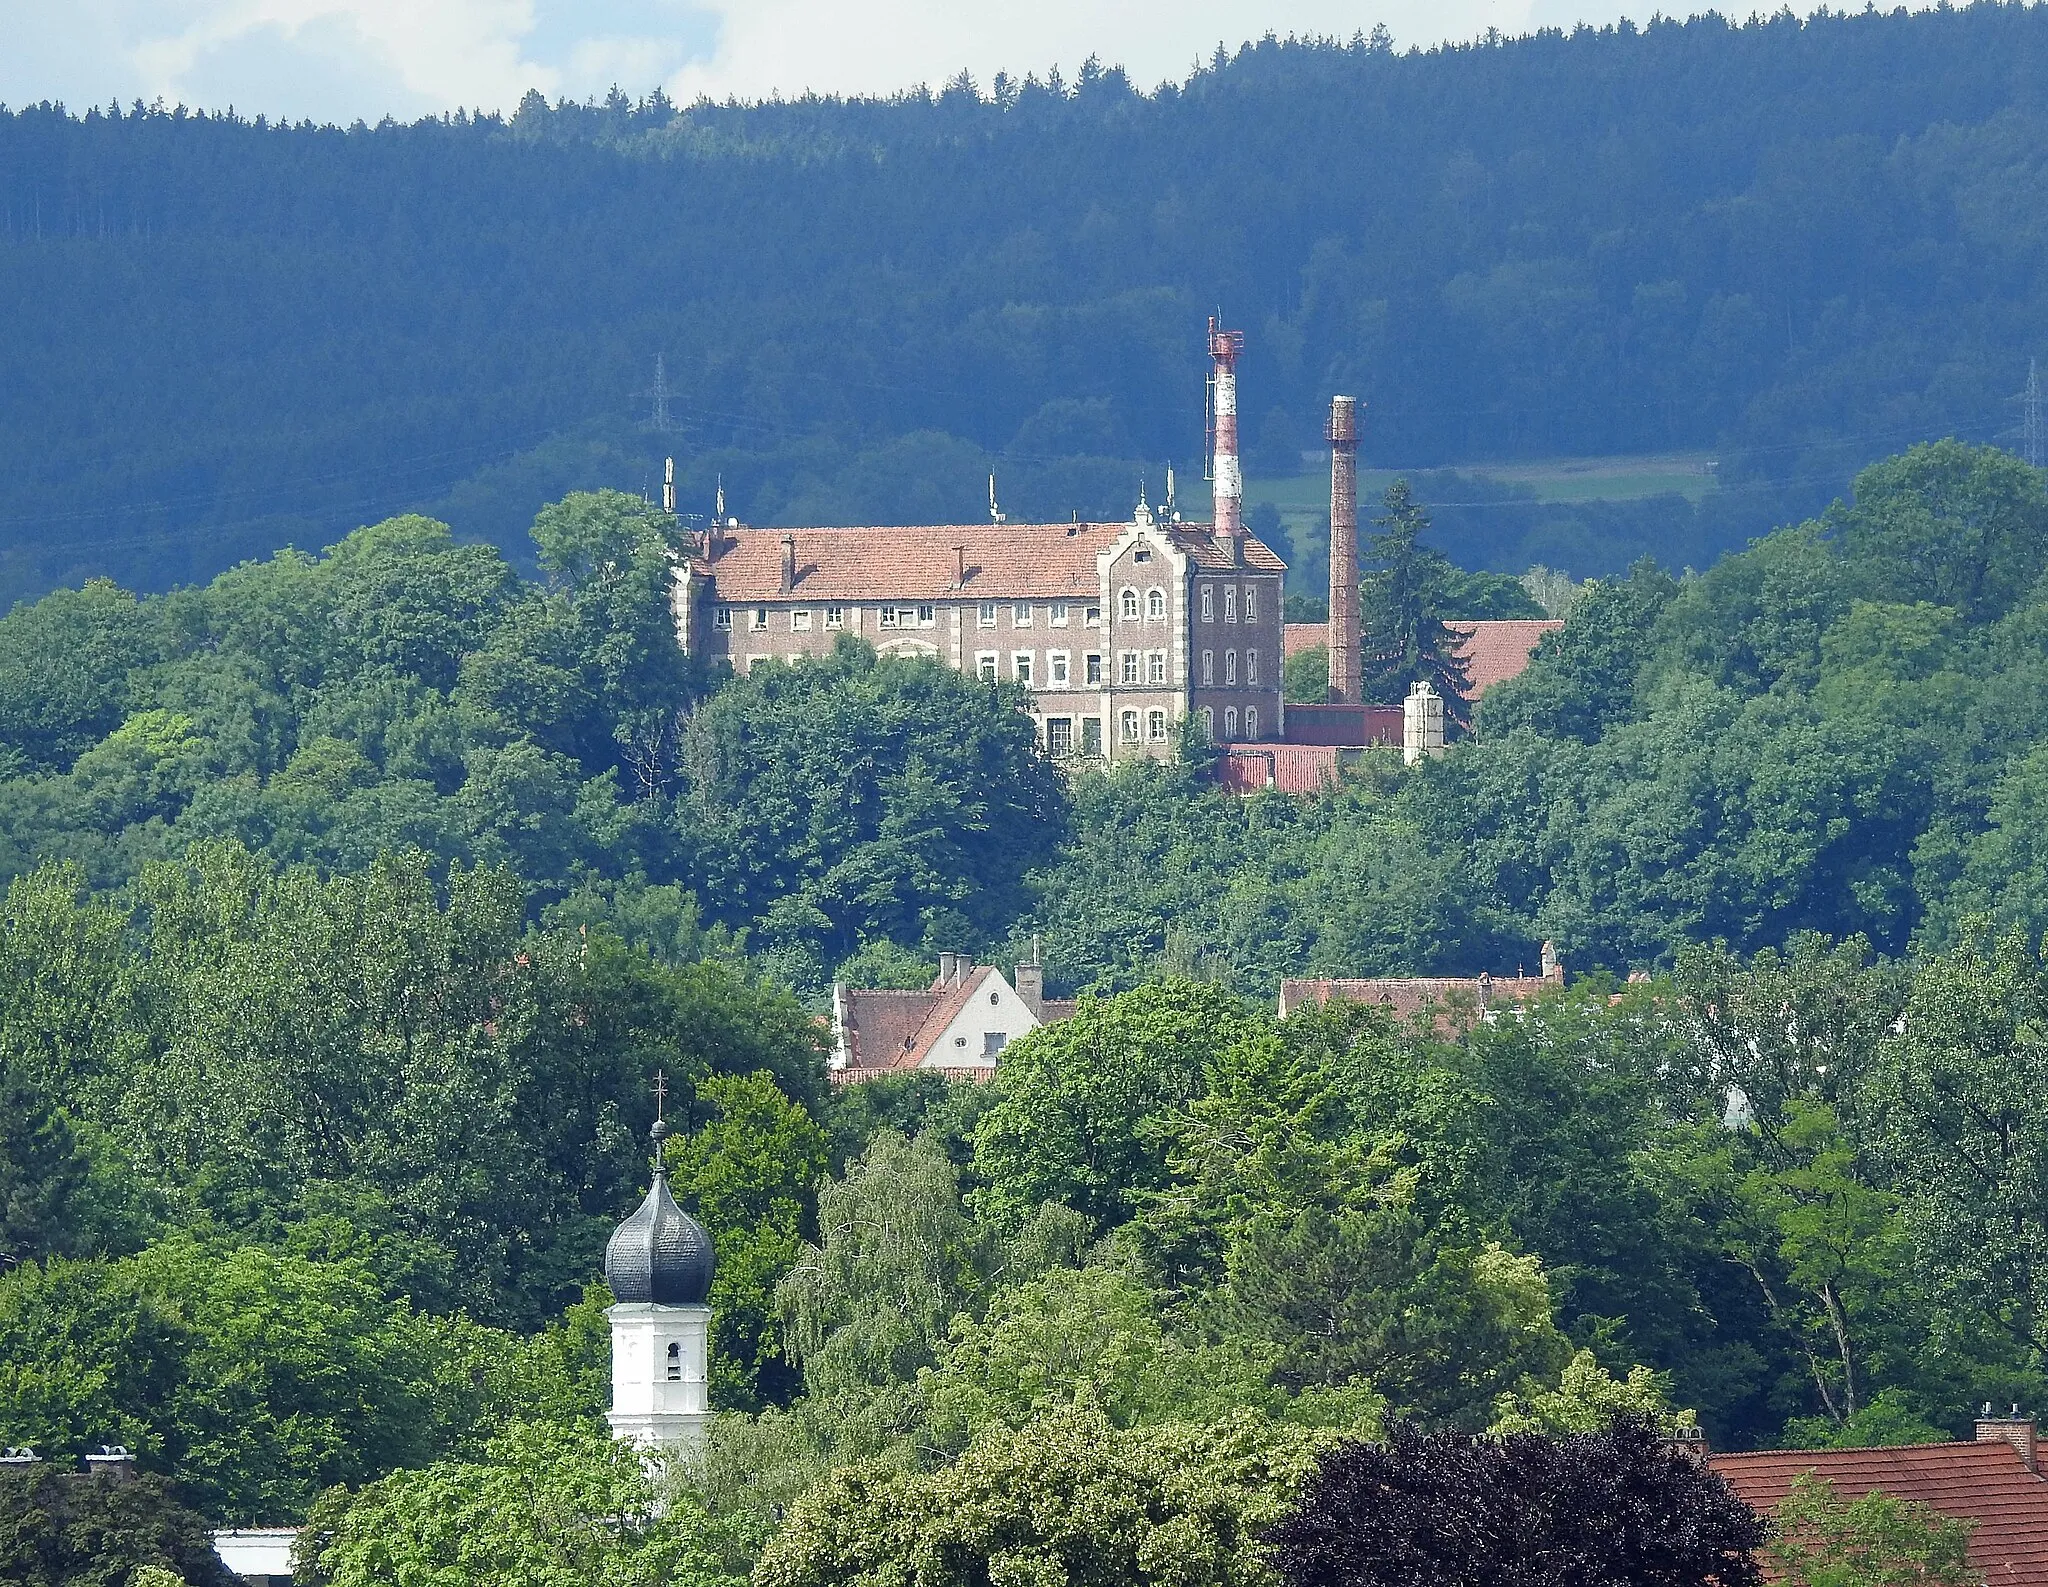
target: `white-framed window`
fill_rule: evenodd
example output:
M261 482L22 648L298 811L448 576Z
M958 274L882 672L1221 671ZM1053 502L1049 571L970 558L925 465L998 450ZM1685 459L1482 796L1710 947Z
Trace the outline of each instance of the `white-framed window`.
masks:
M1085 657L1084 682L1090 685L1100 685L1103 680L1103 657L1098 653L1088 653Z
M681 1346L679 1342L670 1342L667 1347L666 1360L666 1382L681 1382L682 1373Z
M1027 603L1014 603L1013 608L1013 627L1025 627L1032 626L1033 618L1033 611L1031 605Z
M1048 652L1048 680L1054 687L1066 687L1070 682L1070 654L1066 651L1060 650Z
M1137 684L1140 680L1140 652L1133 650L1119 652L1119 664L1118 681L1123 684Z
M1158 588L1154 588L1147 592L1147 620L1164 620L1167 614L1167 603L1164 591Z
M714 608L713 617L713 625L716 630L729 630L733 627L732 618L732 609L728 606L720 605Z
M892 606L885 605L880 608L878 614L878 626L887 629L892 629L898 626L897 617L897 609Z
M1237 682L1237 652L1233 650L1225 651L1224 660L1225 664L1224 681L1226 687L1235 686Z
M1238 621L1237 604L1237 587L1233 585L1226 585L1223 590L1224 604L1224 613L1223 620L1227 623L1234 623Z
M1245 710L1245 734L1247 739L1256 740L1259 734L1259 713L1256 706L1247 706Z
M977 614L977 623L979 627L992 628L997 625L997 603L990 601L979 603Z
M1243 611L1244 622L1253 623L1257 621L1257 599L1256 586L1248 584L1244 588Z
M1213 650L1206 649L1201 652L1201 682L1203 686L1213 686L1215 674L1215 654Z
M1166 652L1162 650L1152 650L1147 657L1147 682L1153 684L1164 684L1166 680Z
M976 674L982 682L992 683L998 681L999 658L996 652L978 652L976 658Z
M1225 737L1232 740L1236 740L1238 729L1238 711L1236 707L1232 706L1226 708L1224 713L1225 729Z
M1046 720L1046 745L1049 753L1055 757L1066 757L1073 753L1073 722L1071 717L1053 717Z
M811 630L813 613L809 608L800 608L792 610L792 630L796 632L806 632Z
M755 632L764 632L768 629L769 617L769 609L765 606L754 608L751 614L750 629Z
M1260 673L1259 652L1255 649L1245 652L1246 680L1249 685L1258 685L1260 681Z
M1140 605L1137 589L1130 587L1126 587L1121 590L1119 597L1119 613L1124 620L1138 620L1140 613Z
M827 605L824 610L824 627L829 630L834 630L842 628L844 623L844 607L839 605Z
M1155 742L1165 741L1168 735L1166 711L1157 708L1148 712L1148 737Z
M1203 706L1199 714L1203 732L1205 737L1213 742L1215 738L1215 717L1213 707Z
M1204 583L1200 588L1199 603L1201 621L1212 621L1214 616L1214 585Z
M930 627L934 625L936 618L935 606L930 604L920 604L916 610L916 622L919 627Z
M1099 605L1089 603L1084 610L1084 626L1095 627L1101 626L1101 610Z
M1126 743L1137 743L1140 739L1140 713L1136 710L1123 710L1120 715L1120 739Z
M1049 622L1051 626L1067 626L1069 622L1069 603L1062 601L1051 602L1049 609Z
M1012 657L1013 669L1013 676L1016 681L1027 686L1033 683L1034 659L1034 652L1014 652Z

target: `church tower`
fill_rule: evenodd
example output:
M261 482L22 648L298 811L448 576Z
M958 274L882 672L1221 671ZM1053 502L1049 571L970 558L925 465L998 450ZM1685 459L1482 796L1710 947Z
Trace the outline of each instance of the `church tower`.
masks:
M712 1311L707 1303L714 1270L714 1249L707 1231L675 1203L661 1167L661 1147L670 1130L658 1113L666 1084L657 1080L657 1119L650 1133L654 1146L654 1180L643 1204L613 1233L605 1255L605 1276L617 1302L608 1312L612 1335L612 1406L607 1416L614 1437L652 1451L691 1450L700 1444L709 1421L708 1360Z

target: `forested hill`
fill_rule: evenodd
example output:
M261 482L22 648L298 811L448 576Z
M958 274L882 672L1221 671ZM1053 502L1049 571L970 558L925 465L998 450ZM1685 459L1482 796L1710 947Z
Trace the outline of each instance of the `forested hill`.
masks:
M1368 399L1367 459L1400 467L1519 455L1714 448L1725 487L1694 523L1657 526L1665 560L1696 560L1838 492L1857 464L1937 433L1986 439L2007 427L2048 307L2039 268L2048 11L1982 4L1959 12L1655 24L1406 53L1380 42L1256 44L1152 92L1103 69L872 100L676 108L659 99L343 130L171 112L18 110L0 122L0 601L104 571L148 588L197 578L286 541L318 547L355 525L416 504L520 554L535 507L571 487L641 487L672 450L691 506L724 474L733 508L756 520L942 518L977 510L992 457L1015 512L1126 509L1137 469L1199 450L1202 316L1217 304L1250 334L1243 382L1254 468L1313 444L1332 388ZM1574 573L1612 571L1637 550L1626 527L1581 538ZM656 355L674 392L675 433L647 427ZM1454 548L1516 571L1523 543Z

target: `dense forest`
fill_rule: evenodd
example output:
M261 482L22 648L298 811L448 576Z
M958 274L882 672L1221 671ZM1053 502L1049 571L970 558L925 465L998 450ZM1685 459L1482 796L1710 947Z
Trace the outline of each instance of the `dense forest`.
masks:
M1127 511L1140 470L1194 472L1201 442L1200 324L1214 304L1250 334L1243 376L1253 473L1297 467L1332 389L1367 401L1366 459L1404 468L1531 455L1711 450L1722 486L1701 505L1543 509L1444 482L1438 527L1465 566L1613 574L1648 548L1676 569L1819 509L1864 462L1937 434L1988 440L2009 428L2045 314L2036 254L2048 10L1984 3L1957 10L1653 23L1403 52L1387 40L1257 42L1154 90L1102 66L871 100L675 106L657 97L350 129L275 125L163 107L15 107L0 126L0 604L103 573L146 591L204 579L285 542L312 549L387 513L421 509L529 564L523 530L543 501L601 485L640 491L676 453L689 509L707 511L720 476L734 510L756 522L935 520L979 514L991 465L1015 514ZM671 428L651 424L659 357Z
M1623 1438L1698 1423L1717 1447L1905 1441L1957 1432L1980 1400L2037 1403L2048 1387L2041 1024L2048 889L2040 831L2048 477L2004 452L1941 441L1871 465L1829 511L1682 579L1649 565L1573 589L1568 620L1439 761L1373 760L1320 796L1223 796L1192 739L1174 761L1103 771L1048 763L1010 689L862 649L742 678L693 668L675 647L664 600L673 520L621 493L572 494L535 519L532 579L433 520L404 516L162 596L93 581L0 618L0 813L8 881L0 941L0 1439L58 1454L119 1441L162 1481L161 1559L200 1522L305 1522L305 1575L338 1587L401 1580L884 1583L936 1525L962 1550L1090 1548L1087 1514L1134 1554L1099 1580L1149 1580L1272 1581L1257 1542L1356 1436L1464 1438ZM602 1241L646 1185L650 1077L676 1085L663 1171L717 1243L711 1443L664 1491L606 1436ZM816 1017L827 980L924 985L940 950L1007 958L1034 934L1079 1014L1015 1043L986 1087L915 1074L834 1090ZM1506 970L1555 938L1574 975L1518 1019L1400 1022L1372 1006L1272 1014L1282 974ZM1442 567L1446 601L1500 590Z

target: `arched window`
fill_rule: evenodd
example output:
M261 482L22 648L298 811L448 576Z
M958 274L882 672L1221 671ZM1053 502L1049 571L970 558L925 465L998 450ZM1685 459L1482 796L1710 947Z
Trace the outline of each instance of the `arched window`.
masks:
M1167 612L1165 592L1155 587L1147 593L1147 617L1153 620L1164 620Z
M1215 737L1215 724L1213 708L1205 706L1201 708L1200 713L1201 724L1205 738L1213 741Z
M1259 713L1256 706L1245 708L1245 735L1248 740L1257 740L1259 733Z
M1120 713L1120 736L1123 741L1129 743L1138 742L1140 737L1140 713L1135 710L1126 710Z
M1236 739L1238 728L1238 711L1235 706L1225 708L1225 737L1232 740Z
M681 1381L682 1373L681 1346L679 1342L670 1342L667 1347L667 1360L666 1373L667 1381L676 1382Z
M1138 593L1134 588L1126 587L1120 592L1119 612L1122 619L1137 620L1140 611Z
M1252 685L1256 685L1260 682L1259 667L1259 651L1250 649L1246 654L1246 664L1247 682Z
M1235 686L1237 682L1237 652L1233 650L1225 651L1225 686Z

